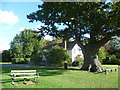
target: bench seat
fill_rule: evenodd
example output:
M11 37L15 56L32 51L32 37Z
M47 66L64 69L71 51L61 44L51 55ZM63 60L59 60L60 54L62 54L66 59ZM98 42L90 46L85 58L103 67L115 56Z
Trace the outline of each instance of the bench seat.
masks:
M36 70L11 70L12 82L12 84L14 84L14 80L17 79L22 79L23 77L24 80L30 78L34 78L35 82L37 77L38 78L39 77L36 72Z
M13 79L19 79L23 78L27 79L30 78L38 78L38 76L27 76L29 77L26 76L24 77L13 77Z

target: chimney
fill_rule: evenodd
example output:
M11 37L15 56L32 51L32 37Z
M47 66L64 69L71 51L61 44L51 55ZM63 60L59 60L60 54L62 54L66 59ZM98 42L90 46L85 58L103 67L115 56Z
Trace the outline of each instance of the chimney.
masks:
M67 49L67 41L63 39L62 43L63 45L63 47L66 51Z

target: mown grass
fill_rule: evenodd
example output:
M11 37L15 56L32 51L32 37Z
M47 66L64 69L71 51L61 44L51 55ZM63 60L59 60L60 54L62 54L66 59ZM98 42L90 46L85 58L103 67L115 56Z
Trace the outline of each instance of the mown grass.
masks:
M114 68L118 68L118 65L100 65L103 67Z
M3 66L2 69L2 88L118 88L118 71L110 72L109 74L101 73L92 73L87 71L73 70L56 69L35 68L25 67L7 67ZM16 86L11 84L11 80L10 71L13 70L22 70L20 69L25 70L35 70L33 69L37 70L38 73L40 73L40 77L38 78L37 79L37 83L28 85L23 84L23 80L15 80L15 84L16 83L20 86ZM32 78L31 80L33 80Z

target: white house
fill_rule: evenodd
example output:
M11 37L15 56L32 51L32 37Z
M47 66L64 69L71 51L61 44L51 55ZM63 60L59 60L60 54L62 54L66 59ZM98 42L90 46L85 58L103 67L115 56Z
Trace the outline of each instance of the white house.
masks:
M76 60L75 59L79 56L79 57L83 57L83 54L81 48L78 46L79 45L74 42L70 42L68 43L67 44L66 49L72 58L72 62ZM65 45L62 43L57 43L55 44L51 44L43 48L43 50L49 50L53 47L55 46L59 46L64 48Z
M72 58L72 62L75 61L75 59L78 57L76 56L83 57L83 54L81 48L77 45L79 44L75 44L72 48L68 49L67 49L69 54L70 54Z

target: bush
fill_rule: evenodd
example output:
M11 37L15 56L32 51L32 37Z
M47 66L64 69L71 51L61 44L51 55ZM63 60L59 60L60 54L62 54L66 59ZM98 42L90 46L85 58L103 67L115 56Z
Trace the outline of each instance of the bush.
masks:
M20 62L19 58L12 58L11 62L13 63L11 64L18 64Z
M19 64L25 64L24 58L19 58Z
M107 54L107 52L104 47L101 47L99 50L98 54L99 60L102 64L103 62L106 58Z
M25 58L25 59L24 63L27 64L30 62L31 58Z
M62 47L56 46L57 47L53 47L52 50L48 51L45 53L46 61L49 66L63 66L65 62L69 62L71 59L66 49L65 51Z
M30 62L30 58L12 58L11 62L13 63L11 64L28 64L26 63Z
M11 61L10 52L9 50L4 50L2 54L2 62L10 62Z
M32 54L31 61L30 63L34 65L40 65L40 62L42 58L40 57L40 53L37 53L33 55Z
M79 66L79 61L73 61L72 66Z
M114 55L110 55L106 58L107 59L102 62L105 64L115 64L120 65L120 59L116 59L118 58L113 54Z
M80 66L78 65L83 64L84 58L82 57L77 57L77 58L73 63L72 61L72 66Z

